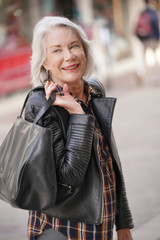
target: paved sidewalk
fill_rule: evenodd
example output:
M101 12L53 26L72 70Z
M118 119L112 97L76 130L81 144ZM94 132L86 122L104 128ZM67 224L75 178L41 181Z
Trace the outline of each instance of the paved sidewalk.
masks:
M125 179L128 197L134 220L135 227L132 231L134 240L160 240L160 193L159 189L160 177L160 113L160 88L148 87L131 88L118 90L117 88L107 91L107 95L118 97L114 116L113 127L122 163ZM26 235L28 214L26 211L15 209L0 200L0 240L15 240L19 239L23 240L27 239ZM18 115L27 91L25 91L5 98L0 100L0 143L1 143L16 117Z
M114 117L113 126L122 163L125 179L128 197L134 220L135 227L132 231L134 240L156 240L160 239L160 193L159 189L160 177L160 114L160 88L148 87L139 87L122 94L117 92L118 99ZM116 95L116 91L114 90L114 95ZM109 95L113 93L108 92Z
M160 240L160 213L159 215L155 217L148 222L143 225L139 228L133 232L133 238L138 240Z

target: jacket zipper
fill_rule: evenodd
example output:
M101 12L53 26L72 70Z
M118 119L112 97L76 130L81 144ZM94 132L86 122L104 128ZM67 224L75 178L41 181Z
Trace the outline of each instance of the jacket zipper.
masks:
M104 207L103 203L104 203L103 195L103 191L104 185L103 175L102 170L100 165L100 169L102 178L102 200L101 204L102 204L101 219L101 223L102 223L103 213ZM97 136L96 132L94 132L95 138L95 142L96 146L95 150L96 152L96 156L98 160L99 166L100 164L100 163L98 155L98 134Z
M66 191L69 193L73 192L72 191L72 187L69 185L59 182L57 182L58 184L63 186L69 189Z

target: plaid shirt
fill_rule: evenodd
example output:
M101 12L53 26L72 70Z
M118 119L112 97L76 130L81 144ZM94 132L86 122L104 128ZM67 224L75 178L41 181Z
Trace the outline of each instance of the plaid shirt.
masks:
M98 151L102 172L104 185L103 192L103 213L102 224L98 225L95 225L78 222L73 222L69 220L65 220L52 217L38 211L30 211L29 213L28 230L28 234L29 240L34 240L36 236L41 234L46 229L53 228L57 230L66 236L68 240L111 240L113 235L113 229L115 217L116 195L116 189L115 175L113 169L111 156L110 156L108 147L98 125L97 120L95 126L95 130L98 136L99 141L98 146ZM84 90L87 96L87 102L86 104L75 96L73 96L81 105L86 114L94 115L90 102L92 89L86 81L84 84ZM62 89L58 88L58 93L62 96Z

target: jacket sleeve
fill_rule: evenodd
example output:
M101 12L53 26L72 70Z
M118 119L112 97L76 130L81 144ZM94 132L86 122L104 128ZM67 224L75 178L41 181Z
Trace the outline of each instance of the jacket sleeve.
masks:
M62 130L53 107L52 110L48 110L41 122L38 123L44 127L52 128L53 134L53 147L54 157L56 162L57 174L58 181L68 185L74 186L79 185L83 181L88 165L90 159L92 146L93 136L95 121L94 117L90 115L76 114L71 114L68 121L67 127L66 136L63 136ZM43 107L39 105L42 104L44 96L42 97L40 93L33 93L26 106L25 115L25 119L31 122L33 122L41 107Z
M92 144L93 139L94 123L94 119L91 115L75 114L71 114L70 117L68 125L66 142L64 155L61 161L60 160L59 172L59 176L61 181L73 186L74 185L79 185L83 180L87 169L91 154Z
M134 227L132 216L129 208L126 191L124 179L122 169L120 160L114 136L112 131L111 138L112 153L115 160L116 158L116 162L114 159L114 167L116 174L116 184L117 200L116 219L115 218L116 230L118 230L126 228L130 228L130 229Z

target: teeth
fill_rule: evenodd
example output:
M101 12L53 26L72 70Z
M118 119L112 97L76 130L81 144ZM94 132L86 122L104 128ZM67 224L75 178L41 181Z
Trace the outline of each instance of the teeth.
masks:
M78 65L66 68L65 69L69 70L73 69L77 67L77 66Z

